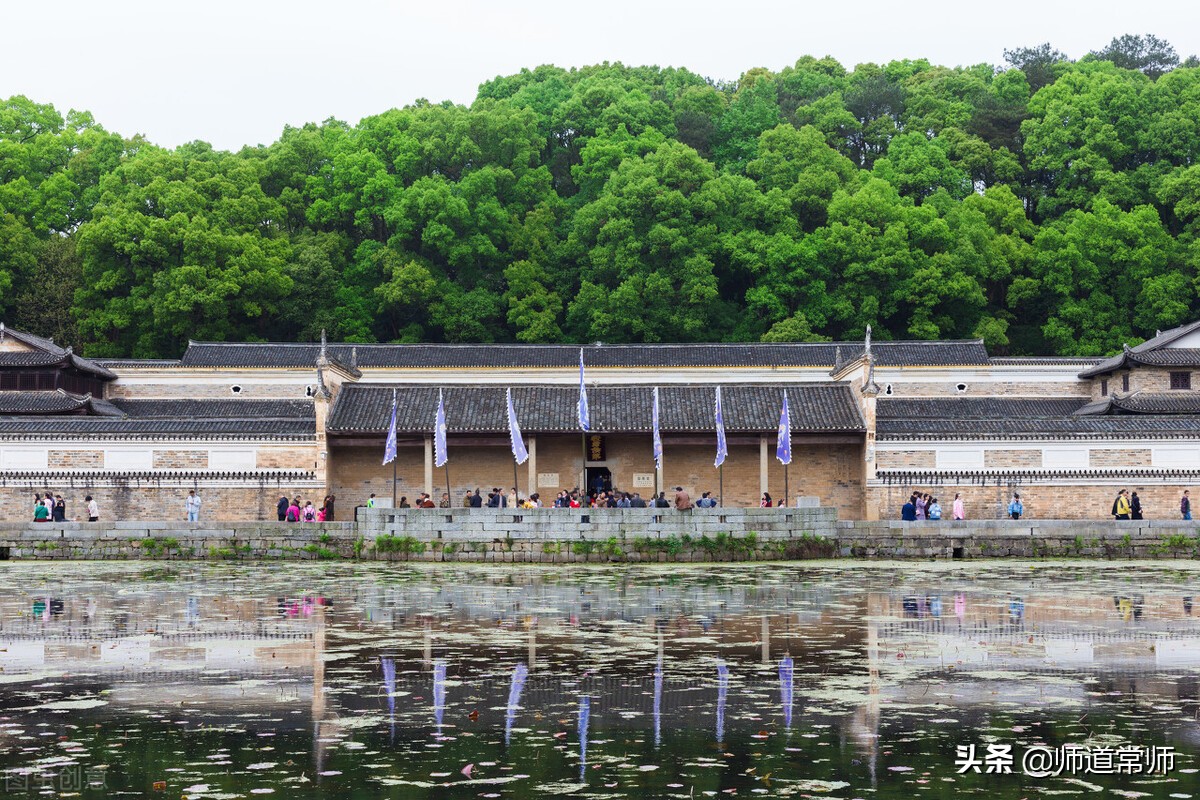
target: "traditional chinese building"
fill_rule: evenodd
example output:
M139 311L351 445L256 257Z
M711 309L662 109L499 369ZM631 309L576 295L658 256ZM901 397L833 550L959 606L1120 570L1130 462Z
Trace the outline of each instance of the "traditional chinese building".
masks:
M780 407L786 390L791 412L794 460L787 473L791 499L814 498L848 518L894 517L914 487L934 493L946 505L961 491L970 517L997 517L1013 490L1022 492L1027 514L1040 517L1105 517L1118 487L1137 490L1150 516L1174 517L1180 492L1200 476L1200 387L1192 388L1192 374L1200 370L1200 322L1165 332L1110 359L990 358L981 341L943 341L583 346L592 425L585 436L577 425L580 347L567 345L442 345L192 342L180 360L89 360L42 338L0 327L0 517L30 518L33 492L53 491L68 499L68 517L80 517L85 494L97 496L104 518L183 519L183 496L194 487L204 500L202 519L273 519L278 497L337 495L340 519L374 492L384 504L393 498L393 466L381 464L394 396L397 408L396 496L450 493L456 506L468 490L504 487L552 498L559 490L597 483L644 495L681 485L693 493L720 492L726 505L757 505L762 492L783 496L785 468L774 458ZM531 457L514 471L504 402L509 387ZM447 413L449 470L433 467L433 425L440 389ZM714 393L721 385L729 454L722 471L715 469ZM651 397L657 385L664 452L660 470L652 454Z

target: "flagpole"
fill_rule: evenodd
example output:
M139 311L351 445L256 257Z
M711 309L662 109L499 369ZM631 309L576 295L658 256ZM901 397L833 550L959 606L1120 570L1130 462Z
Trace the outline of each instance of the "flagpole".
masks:
M394 456L392 461L393 465L392 508L394 510L397 505L397 460ZM393 389L393 421L397 412L397 390Z
M788 464L784 464L784 479L785 483L784 498L784 504L785 508L790 507L789 481L788 476Z

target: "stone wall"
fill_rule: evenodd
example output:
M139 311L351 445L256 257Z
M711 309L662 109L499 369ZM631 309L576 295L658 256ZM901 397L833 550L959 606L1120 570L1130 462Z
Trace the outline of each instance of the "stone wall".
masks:
M1110 520L1112 504L1119 490L1124 487L1139 494L1147 520L1179 520L1179 501L1184 489L1190 490L1195 505L1200 486L1183 483L1154 481L1146 477L1134 478L1125 481L1103 478L1097 485L1074 482L1011 483L914 485L898 483L867 488L868 499L879 520L898 520L903 505L914 490L929 493L938 498L943 510L943 519L950 520L953 500L956 493L962 493L968 520L992 520L1007 517L1006 509L1014 491L1020 492L1025 511L1025 517L1030 520L1058 519L1079 520ZM1195 515L1200 519L1200 508L1195 508Z
M1133 522L1050 520L942 522L837 522L832 509L717 509L709 511L603 510L582 511L540 510L513 513L471 509L395 511L375 508L357 523L291 524L274 522L222 524L149 522L37 524L0 523L0 559L207 559L224 560L269 559L533 562L567 563L779 560L829 557L918 559L993 558L1195 558L1200 556L1200 529L1197 524L1168 521Z
M323 489L310 480L296 480L268 476L236 482L200 476L190 480L109 476L97 477L64 475L53 477L20 478L6 477L0 480L0 520L22 523L33 519L34 494L42 496L47 492L62 496L66 503L67 520L87 520L85 497L92 495L98 503L102 522L185 520L184 500L189 489L196 489L202 500L201 519L222 521L276 520L276 502L280 496L311 498L319 504L324 496ZM353 514L352 504L344 513Z

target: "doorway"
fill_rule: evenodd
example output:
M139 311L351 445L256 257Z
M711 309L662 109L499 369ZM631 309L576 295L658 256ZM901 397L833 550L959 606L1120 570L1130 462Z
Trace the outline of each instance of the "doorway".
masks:
M589 496L594 496L600 491L611 491L612 487L612 480L611 471L606 467L586 467L586 478L587 482L586 491Z

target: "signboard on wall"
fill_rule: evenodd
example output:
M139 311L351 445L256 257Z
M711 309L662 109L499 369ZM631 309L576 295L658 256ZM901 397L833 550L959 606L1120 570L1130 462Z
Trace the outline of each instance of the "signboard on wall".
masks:
M587 458L589 462L599 462L606 461L606 445L604 435L591 434L586 437Z
M633 473L632 482L634 488L653 488L655 485L655 473Z
M550 473L538 473L537 480L538 488L557 488L559 485L559 473Z

